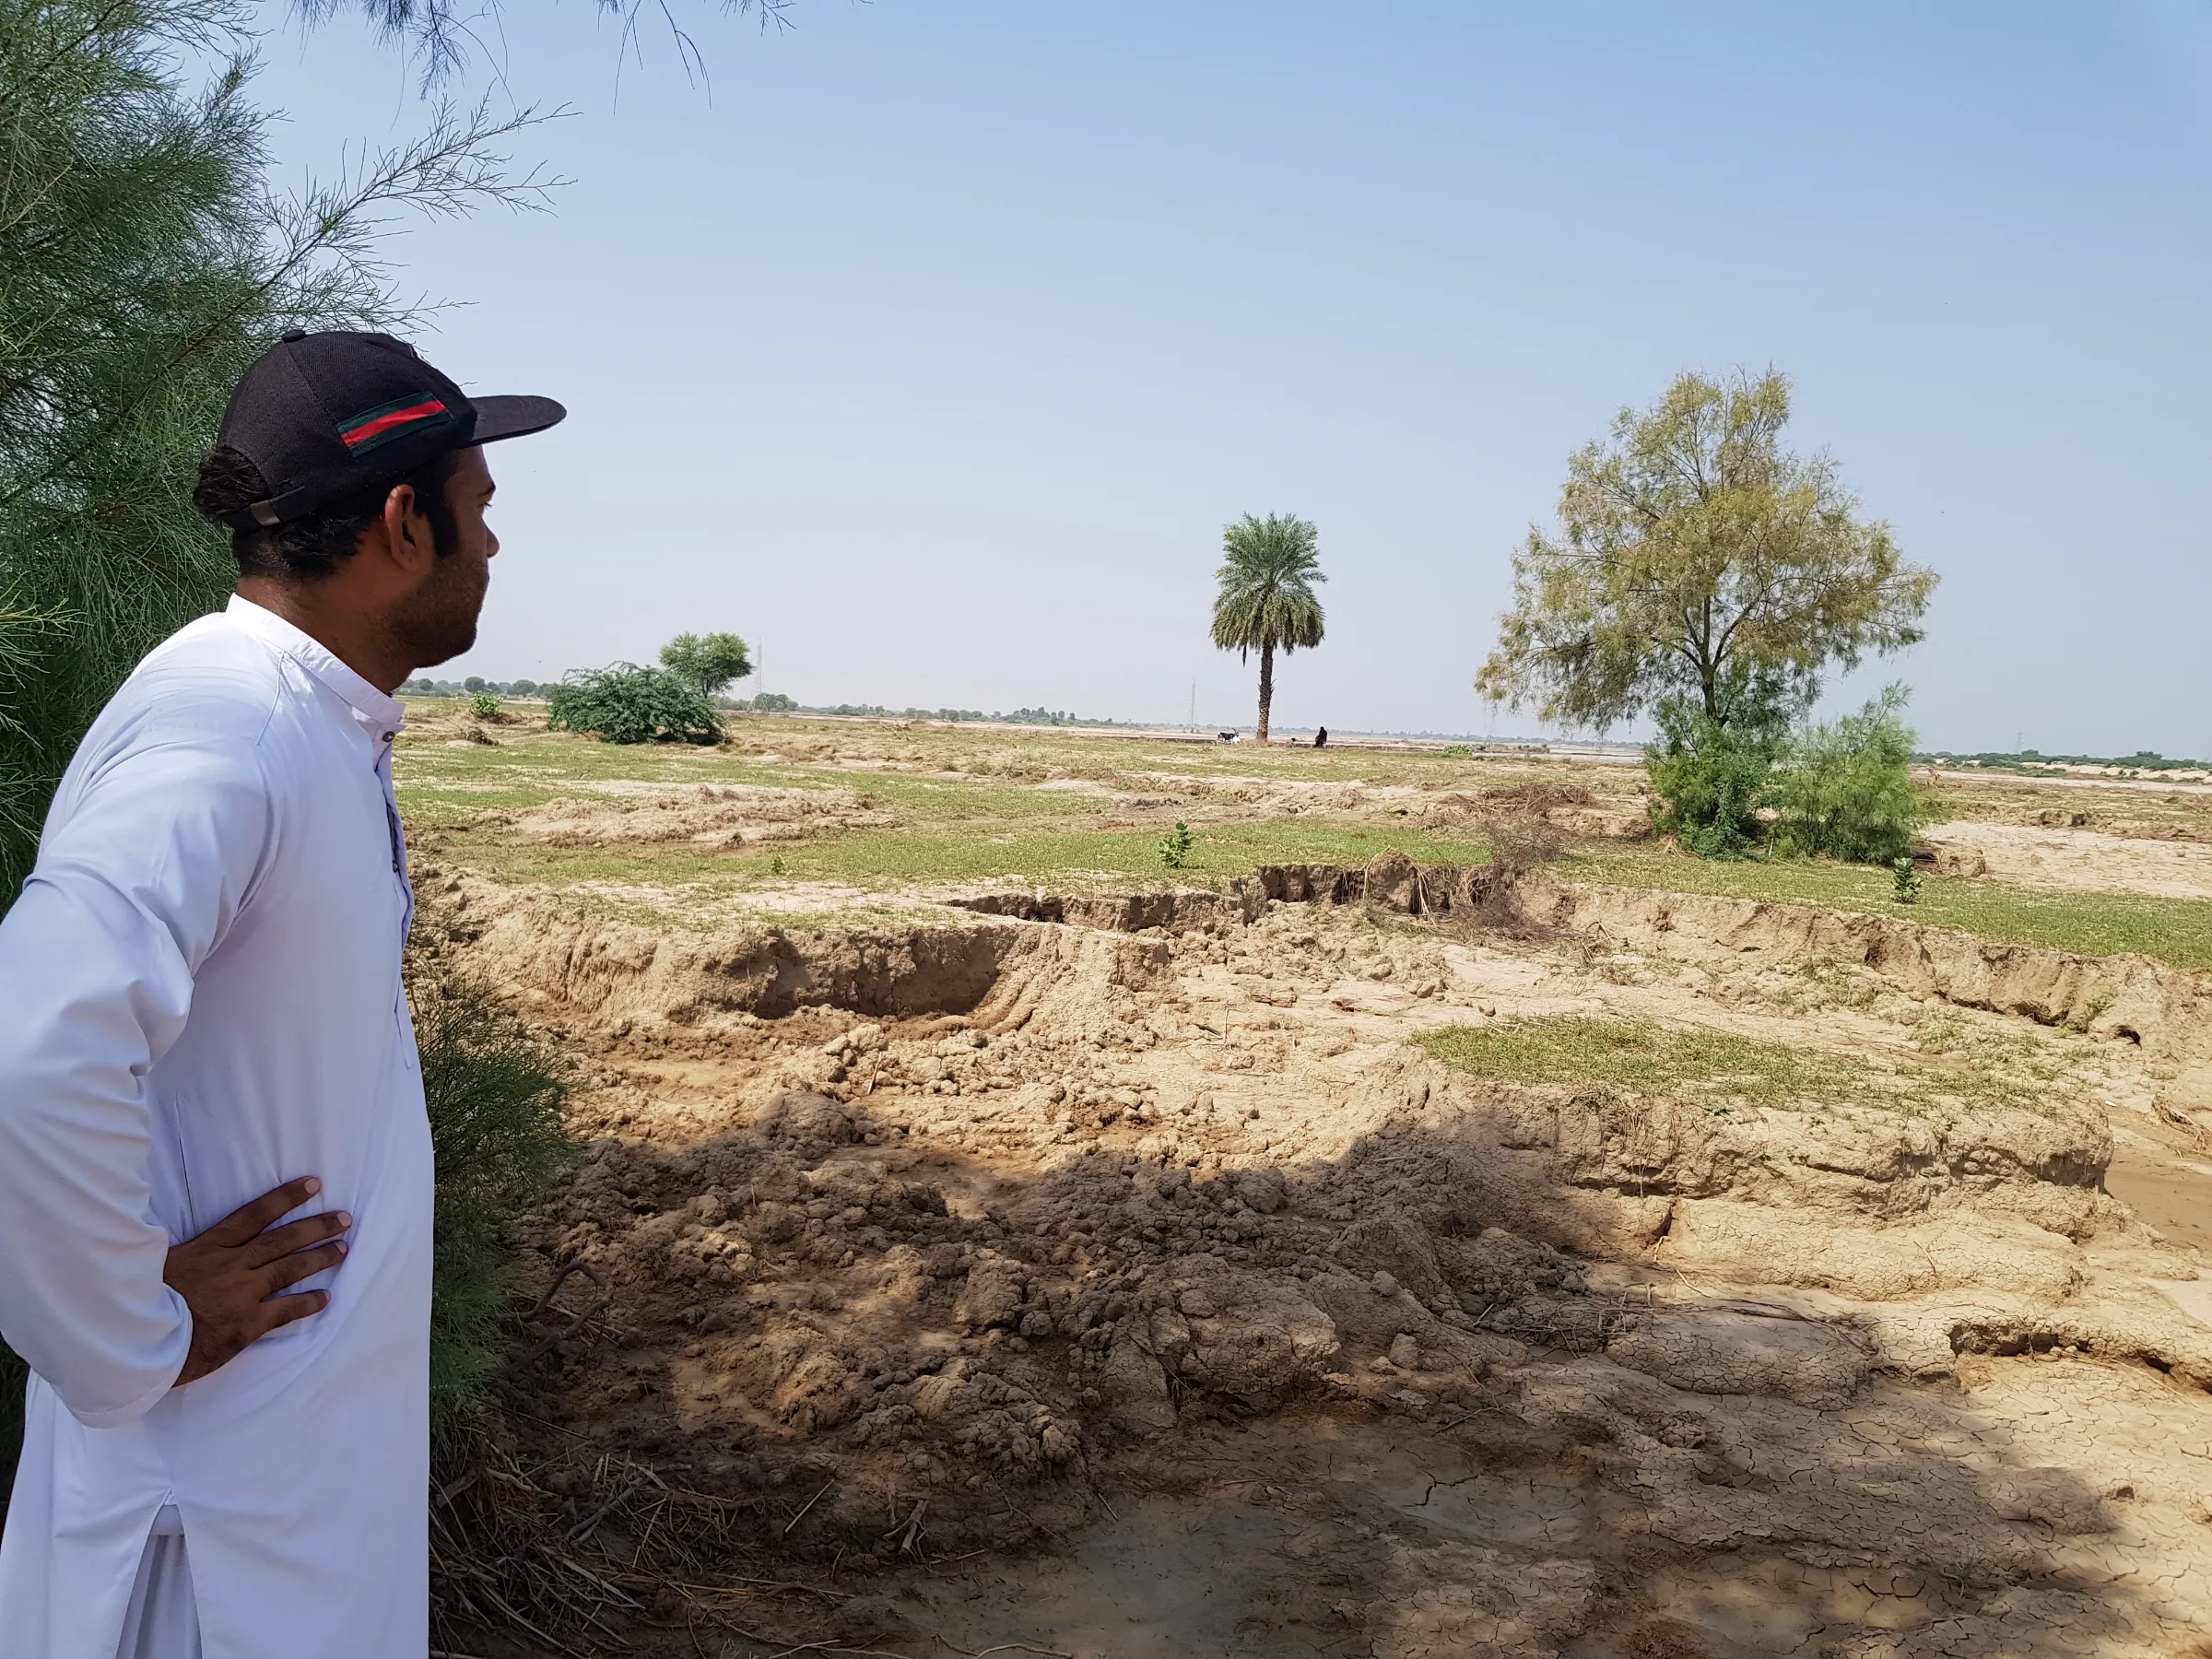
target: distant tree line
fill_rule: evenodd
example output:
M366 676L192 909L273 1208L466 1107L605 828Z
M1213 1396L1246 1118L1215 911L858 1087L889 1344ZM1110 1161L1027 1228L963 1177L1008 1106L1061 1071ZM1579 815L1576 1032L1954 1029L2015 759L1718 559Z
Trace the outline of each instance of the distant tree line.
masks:
M1066 726L1124 726L1141 724L1100 718L1088 718L1039 707L988 712L969 709L909 707L900 709L877 704L803 705L784 693L762 692L745 699L716 695L706 700L717 710L736 712L780 712L849 717ZM399 691L409 696L461 698L480 695L523 699L550 699L561 682L540 682L528 678L501 681L472 676L457 681L419 677L404 682ZM622 665L629 672L653 673Z
M524 678L508 681L494 681L472 676L458 681L417 677L406 681L398 688L405 695L458 697L486 693L500 697L532 698L544 695L551 688L531 679Z
M1921 762L2006 768L2069 765L2096 766L2149 771L2162 771L2207 769L2212 763L2205 760L2165 757L2155 751L2140 751L2125 757L2100 757L2088 755L2045 754L2032 748L2011 752L1981 752L1922 751L1913 758Z

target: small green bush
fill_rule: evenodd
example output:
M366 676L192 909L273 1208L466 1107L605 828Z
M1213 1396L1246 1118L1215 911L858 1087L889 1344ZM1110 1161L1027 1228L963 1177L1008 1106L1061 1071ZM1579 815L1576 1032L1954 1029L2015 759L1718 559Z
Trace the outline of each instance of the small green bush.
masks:
M711 745L723 735L719 718L706 698L666 670L618 663L605 669L572 672L549 692L548 725L553 729L592 735L618 745L673 740Z
M1908 854L1892 861L1893 897L1896 903L1909 905L1917 903L1922 893L1924 883L1912 856Z
M1474 751L1471 745L1456 744L1444 747L1440 752L1440 757L1449 759L1471 759Z
M1187 867L1195 841L1195 837L1183 820L1177 819L1172 830L1160 841L1160 853L1164 865L1170 870L1179 870Z
M471 716L479 721L498 720L501 713L501 705L499 697L488 691L478 691L471 695L469 706Z
M1914 840L1928 818L1928 808L1909 772L1916 737L1900 718L1909 695L1904 686L1892 684L1854 715L1806 730L1796 737L1776 775L1771 799L1778 813L1767 834L1770 849L1785 856L1819 856L1894 868L1900 859L1910 860Z
M1660 741L1645 747L1646 769L1653 793L1652 823L1654 833L1674 835L1693 853L1707 858L1742 858L1752 854L1761 829L1759 809L1765 804L1771 777L1785 746L1779 722L1765 718L1746 719L1724 724L1674 699L1657 710Z
M562 1124L565 1079L558 1057L475 982L443 972L419 954L410 964L409 986L436 1162L430 1386L434 1409L442 1414L469 1398L493 1375L500 1360L498 1329L512 1227L519 1215L541 1201L572 1163L575 1151Z

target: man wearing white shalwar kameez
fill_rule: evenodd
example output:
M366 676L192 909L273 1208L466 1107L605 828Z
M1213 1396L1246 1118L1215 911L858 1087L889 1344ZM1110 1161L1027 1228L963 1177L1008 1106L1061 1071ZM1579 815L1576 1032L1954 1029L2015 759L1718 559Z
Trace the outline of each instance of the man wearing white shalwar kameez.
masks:
M376 335L288 335L241 382L194 500L236 531L241 594L156 648L114 697L79 747L53 804L34 872L0 930L0 1333L30 1365L25 1443L0 1554L0 1659L423 1659L427 1636L428 1347L433 1175L422 1084L399 968L413 906L390 775L401 678L472 643L494 540L482 522L491 487L479 445L551 425L562 411L546 399L470 399L402 344Z

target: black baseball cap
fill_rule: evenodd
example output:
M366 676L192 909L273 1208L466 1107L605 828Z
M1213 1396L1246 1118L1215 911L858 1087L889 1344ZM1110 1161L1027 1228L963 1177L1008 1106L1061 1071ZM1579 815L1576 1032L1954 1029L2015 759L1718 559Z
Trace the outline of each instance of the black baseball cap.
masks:
M448 451L541 431L565 418L565 406L550 398L524 395L469 396L402 340L382 333L291 330L248 369L226 406L218 441L249 457L268 482L270 496L227 519L235 528L271 526L312 513L325 504L394 482Z

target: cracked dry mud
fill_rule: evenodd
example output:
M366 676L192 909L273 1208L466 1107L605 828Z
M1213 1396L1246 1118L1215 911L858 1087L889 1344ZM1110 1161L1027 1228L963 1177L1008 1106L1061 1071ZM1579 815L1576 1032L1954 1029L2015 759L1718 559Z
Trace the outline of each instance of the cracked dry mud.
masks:
M589 1159L531 1234L533 1288L576 1263L608 1287L595 1313L572 1273L525 1372L511 1381L517 1494L607 1575L667 1546L599 1496L613 1460L672 1495L655 1525L712 1510L732 1553L606 1615L618 1651L747 1654L791 1651L1167 1655L2113 1656L2212 1654L2212 1302L2182 1229L2212 1192L2207 998L2197 979L2137 959L2081 959L1866 916L1384 864L1362 871L1275 869L1230 894L976 894L935 921L877 928L662 935L448 869L419 883L447 958L503 989L583 1067L573 1115ZM1570 1013L1735 1034L1841 1065L1873 1084L1776 1098L1475 1077L1408 1040ZM2129 1170L2151 1223L2106 1190L2112 1169ZM478 1632L471 1653L539 1652Z

